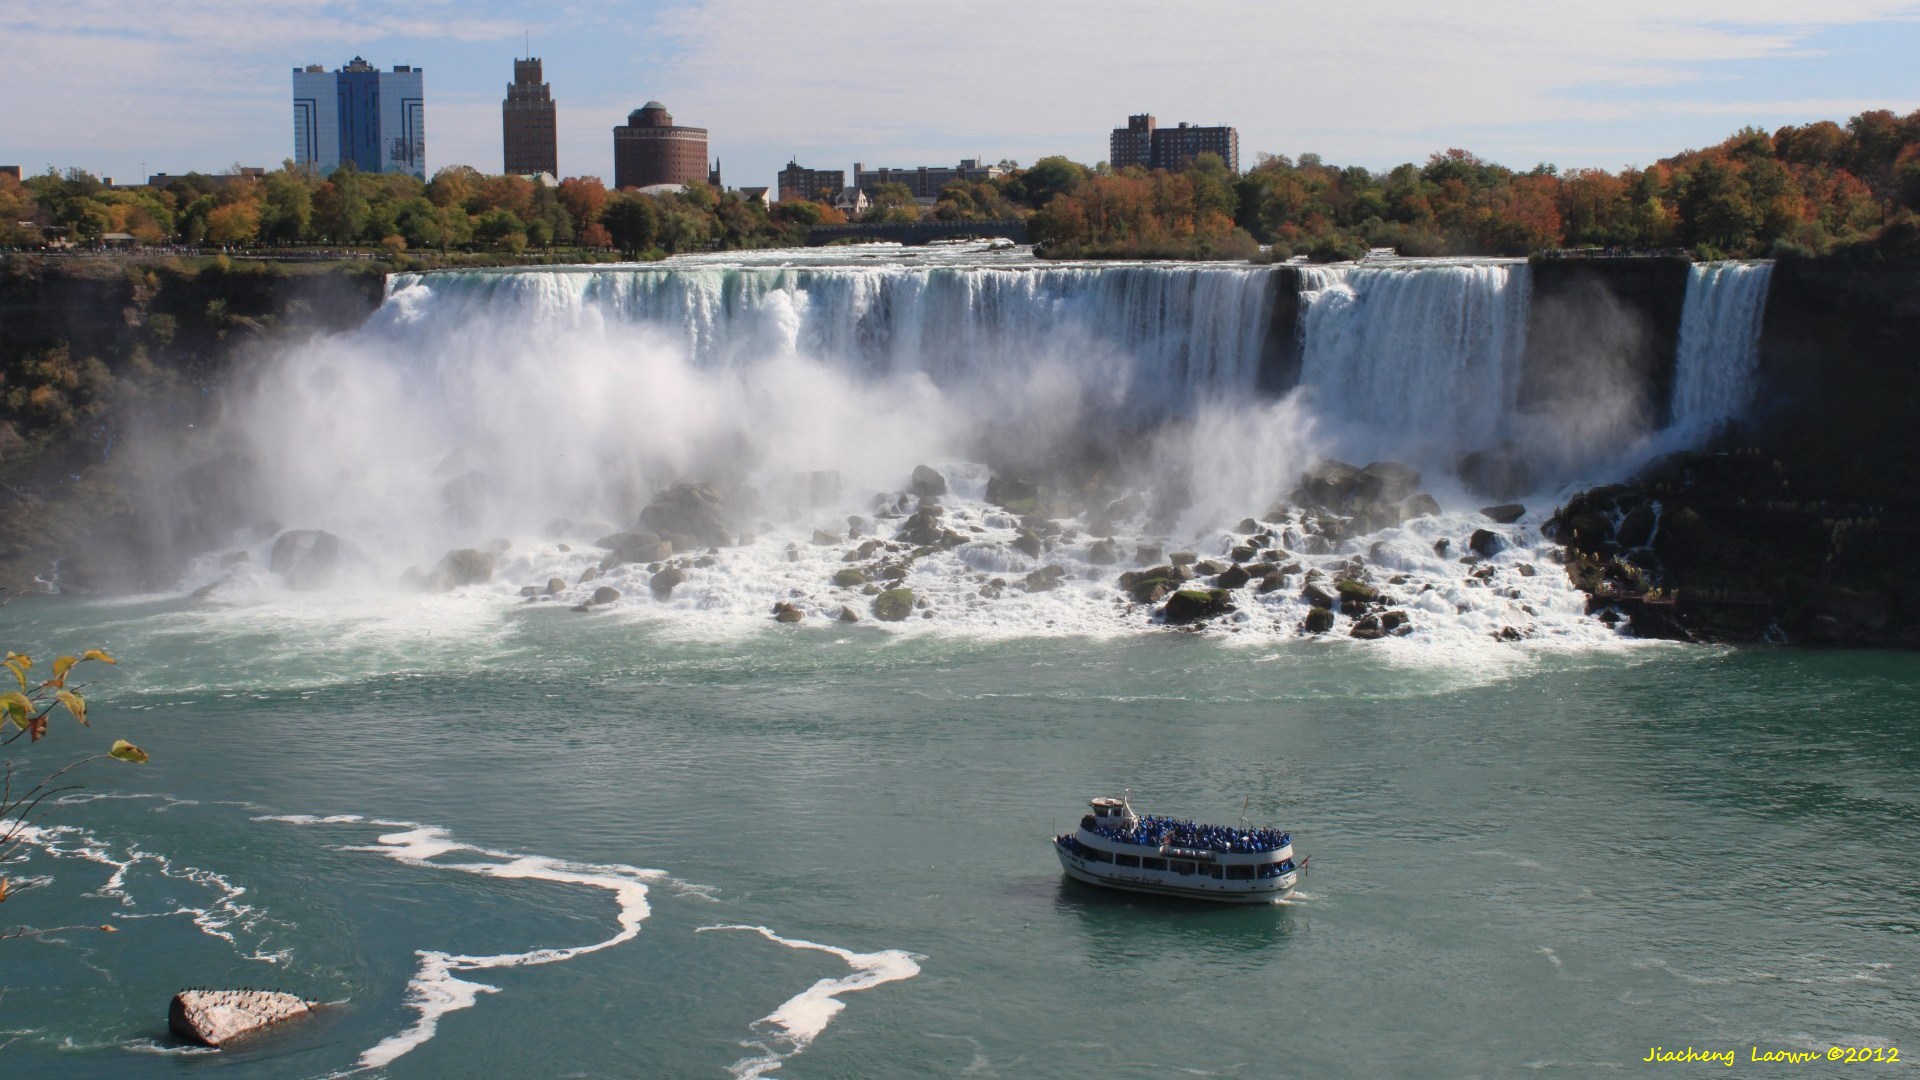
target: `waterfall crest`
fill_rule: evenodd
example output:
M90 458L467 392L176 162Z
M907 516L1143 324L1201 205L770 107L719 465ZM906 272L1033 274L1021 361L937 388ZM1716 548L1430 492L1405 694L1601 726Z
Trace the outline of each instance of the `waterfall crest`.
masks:
M780 267L715 266L396 275L381 320L390 332L430 334L484 314L566 328L619 321L653 327L683 341L693 366L703 369L740 368L781 353L798 353L847 375L868 378L923 374L948 391L1024 376L1037 349L1070 367L1124 410L1146 420L1184 411L1206 396L1253 393L1271 314L1272 270L1246 266L1042 266L1019 269L985 266L893 266Z

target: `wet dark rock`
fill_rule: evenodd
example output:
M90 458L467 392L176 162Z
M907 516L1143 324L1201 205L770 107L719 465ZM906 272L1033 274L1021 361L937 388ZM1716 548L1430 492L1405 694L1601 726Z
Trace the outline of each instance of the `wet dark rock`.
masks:
M1064 568L1057 564L1051 564L1027 574L1023 583L1028 592L1040 592L1049 591L1057 587L1066 575Z
M282 576L289 588L305 591L321 589L330 583L339 568L345 548L339 537L323 530L290 530L277 537L269 555L269 570Z
M1252 518L1244 518L1238 525L1236 531L1243 534L1252 534L1260 531L1261 527L1259 522Z
M1246 585L1252 578L1251 573L1244 567L1236 563L1217 575L1215 579L1216 586L1225 589L1237 589Z
M1356 578L1343 578L1335 584L1343 612L1352 612L1361 610L1382 600L1378 588Z
M487 583L492 579L495 567L494 553L470 548L450 551L445 555L429 578L430 587L438 591L448 591L455 588Z
M1174 566L1186 566L1195 564L1198 559L1197 555L1191 552L1175 552L1168 556L1168 561Z
M1499 524L1511 524L1523 517L1526 511L1524 504L1514 503L1505 503L1481 508L1480 513Z
M601 586L596 589L588 602L594 606L601 606L611 604L621 599L622 595L618 590L610 586Z
M1095 565L1113 565L1119 560L1113 544L1110 540L1099 540L1090 545L1087 557L1089 563Z
M943 474L923 464L913 468L911 479L911 491L922 497L935 497L947 494L948 484Z
M844 605L840 608L838 615L838 621L845 623L856 623L860 621L860 616L852 607Z
M687 580L685 572L677 567L668 567L652 575L649 581L649 589L656 600L669 600L675 588Z
M1161 610L1162 619L1168 624L1184 624L1232 612L1234 608L1230 593L1223 589L1204 590L1180 590L1169 596Z
M624 532L601 537L595 545L609 550L601 562L602 569L609 569L631 563L646 563L669 558L673 552L673 545L652 533L642 532Z
M815 529L812 534L810 543L816 546L837 546L843 543L844 539L837 534L823 530Z
M1475 553L1484 558L1490 558L1498 554L1508 546L1508 540L1500 534L1486 529L1477 529L1470 536L1468 546Z
M1033 532L1023 530L1011 544L1014 549L1033 558L1038 558L1042 554L1043 548L1041 538Z
M1451 547L1451 541L1446 538L1440 538L1433 543L1433 550L1435 555L1443 558L1447 556Z
M1325 608L1316 606L1307 612L1302 625L1303 632L1311 634L1323 634L1333 630L1335 623L1335 618L1331 611Z
M1380 614L1379 619L1381 627L1390 634L1403 634L1411 631L1410 619L1406 611L1396 610L1390 610Z
M1442 512L1438 502L1430 494L1419 492L1402 501L1399 510L1403 521L1425 516L1437 516Z
M1277 572L1266 574L1260 581L1256 589L1261 595L1277 591L1285 587L1285 576Z
M1314 607L1331 610L1339 601L1339 595L1318 582L1311 582L1304 587L1301 598Z
M1372 614L1367 614L1356 621L1349 632L1349 636L1355 638L1363 640L1375 640L1387 636L1388 632L1379 616Z
M883 591L875 596L872 607L875 617L883 621L902 621L910 615L914 607L915 596L909 588L895 588Z
M1196 561L1193 565L1193 570L1195 574L1208 576L1220 574L1226 567L1214 560L1209 559Z
M658 494L639 516L641 524L656 533L670 537L681 535L693 537L702 545L729 546L734 542L734 532L724 507L724 502L718 491L709 484L681 482Z
M1237 563L1247 563L1253 561L1257 556L1258 550L1255 546L1242 544L1232 547L1229 554L1231 559Z
M908 517L894 537L917 546L929 546L937 544L943 539L946 531L940 522L941 508L923 506Z
M775 621L783 623L796 623L802 621L805 617L805 612L789 601L777 601L773 604L772 613Z
M832 582L836 587L847 588L852 588L867 584L870 579L865 572L857 568L846 568L838 571L833 575Z
M990 477L985 491L986 501L1021 514L1033 513L1037 508L1040 493L1038 484L1027 479L994 473Z

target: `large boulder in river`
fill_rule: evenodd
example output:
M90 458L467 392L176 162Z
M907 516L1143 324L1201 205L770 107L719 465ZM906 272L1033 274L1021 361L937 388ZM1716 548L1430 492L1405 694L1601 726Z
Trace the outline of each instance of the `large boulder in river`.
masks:
M640 523L653 532L669 536L677 534L689 536L706 546L728 546L733 543L734 533L725 511L722 497L711 485L679 482L657 496L640 514Z
M298 590L313 590L324 588L332 579L339 567L345 546L338 536L322 530L290 530L277 537L270 553L269 570L283 577L289 587Z
M923 464L915 466L911 478L911 489L915 495L922 497L939 496L948 493L948 485L944 476L930 467Z
M1354 478L1354 498L1380 503L1398 502L1418 491L1422 478L1420 472L1408 466L1394 462L1383 461L1370 463Z
M1231 601L1231 594L1225 589L1194 589L1177 591L1168 598L1161 611L1162 619L1169 624L1184 624L1232 612L1235 608Z
M1037 507L1040 492L1038 484L1030 480L996 473L990 476L985 493L987 501L1020 514L1032 513Z
M631 563L648 563L665 560L673 554L673 544L649 532L623 532L602 537L596 542L596 546L607 548L610 553L602 559L601 569L609 569Z
M1518 503L1505 503L1481 508L1480 513L1499 524L1512 524L1525 515L1525 505Z
M318 1003L289 993L259 990L202 990L184 990L174 996L169 1006L168 1024L171 1031L184 1040L206 1046L221 1047L234 1040L284 1022L308 1015L316 1009Z
M902 587L882 591L874 598L872 607L875 617L883 621L903 621L911 615L915 599L912 590Z
M484 584L492 580L496 558L491 552L470 548L453 550L447 553L436 567L429 580L432 588L443 592L470 585Z
M652 575L649 581L650 592L658 600L670 600L674 588L685 581L687 577L684 571L677 567L667 567Z
M1468 547L1475 553L1486 558L1490 558L1498 554L1508 546L1506 538L1500 534L1486 529L1477 529L1471 534Z

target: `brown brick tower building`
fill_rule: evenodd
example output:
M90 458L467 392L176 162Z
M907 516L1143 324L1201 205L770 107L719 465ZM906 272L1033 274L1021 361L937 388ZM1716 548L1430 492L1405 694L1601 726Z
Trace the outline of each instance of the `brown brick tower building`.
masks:
M651 101L630 114L626 125L614 128L615 188L633 188L664 184L680 185L706 182L709 176L706 129L676 126L666 108L657 101Z
M544 172L558 177L556 122L556 107L547 84L542 81L542 63L539 58L515 59L513 83L509 84L503 106L504 173L527 175Z

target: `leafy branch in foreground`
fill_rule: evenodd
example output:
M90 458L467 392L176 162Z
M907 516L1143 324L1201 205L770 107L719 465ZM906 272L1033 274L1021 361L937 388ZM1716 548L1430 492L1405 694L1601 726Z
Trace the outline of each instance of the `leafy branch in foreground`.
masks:
M19 688L0 692L0 749L9 746L25 735L33 743L48 735L50 716L56 709L63 710L82 726L89 726L86 700L69 680L76 669L89 662L117 663L109 654L95 648L79 656L63 655L53 661L49 677L39 680L33 675L34 661L27 655L9 652L1 664L0 685L4 685L5 672L13 676ZM104 757L132 763L147 763L147 753L124 739L114 741L105 755L96 754L70 763L16 794L14 761L6 761L0 776L0 867L9 863L27 839L49 801L80 786L62 780L76 768ZM0 933L0 940L54 932L16 930ZM13 891L7 877L0 874L0 904L6 901ZM113 932L108 924L97 929Z

